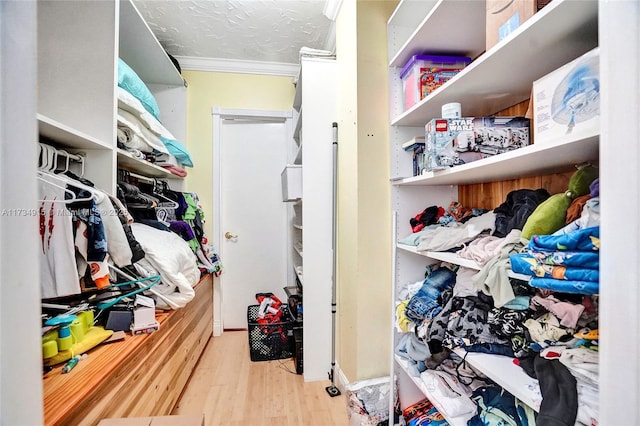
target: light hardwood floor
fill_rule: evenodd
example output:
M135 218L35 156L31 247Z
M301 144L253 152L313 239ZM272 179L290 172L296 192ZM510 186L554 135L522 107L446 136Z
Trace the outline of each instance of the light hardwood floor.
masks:
M304 382L302 376L295 374L293 359L274 361L252 362L249 353L247 331L225 331L222 336L211 338L172 414L197 414L204 413L206 426L222 425L229 426L332 426L345 426L349 425L345 396L330 397L324 389L332 383L328 380L319 382Z

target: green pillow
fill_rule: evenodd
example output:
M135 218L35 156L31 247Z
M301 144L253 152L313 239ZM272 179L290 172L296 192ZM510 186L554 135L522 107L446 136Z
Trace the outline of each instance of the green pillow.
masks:
M598 176L598 168L588 164L577 167L579 169L571 176L568 187L569 196L573 199L590 193L590 185Z
M589 193L589 187L594 180L598 177L598 169L590 164L578 166L578 170L571 176L566 192L553 195L539 205L529 217L523 227L521 234L522 238L529 239L534 235L548 235L557 231L566 225L566 213L573 200L578 197Z
M521 238L530 239L532 235L546 235L551 234L565 226L566 211L573 200L565 192L553 195L539 205L529 217L524 225L521 234Z

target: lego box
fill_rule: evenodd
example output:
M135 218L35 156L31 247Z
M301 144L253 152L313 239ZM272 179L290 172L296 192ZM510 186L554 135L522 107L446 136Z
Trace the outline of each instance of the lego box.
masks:
M577 137L594 135L599 132L600 111L599 82L599 49L595 48L569 63L533 82L533 136L536 144L542 144L551 143L567 136Z
M425 127L425 171L433 171L471 162L493 155L514 150L530 144L529 132L530 120L524 117L464 117L462 118L439 118L431 120Z

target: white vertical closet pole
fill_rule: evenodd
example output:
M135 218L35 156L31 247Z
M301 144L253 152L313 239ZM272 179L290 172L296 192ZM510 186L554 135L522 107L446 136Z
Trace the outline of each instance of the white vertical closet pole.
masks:
M599 2L599 26L601 107L600 163L601 193L601 234L602 242L600 266L600 423L604 425L640 425L640 364L637 359L640 348L640 289L637 282L640 272L640 224L635 216L625 220L620 217L620 206L624 205L625 211L638 211L640 207L640 192L638 186L640 179L640 121L640 85L638 79L640 72L640 2L628 0L620 1L607 0Z
M335 356L336 350L335 346L336 334L336 281L337 246L336 242L337 226L337 169L338 130L337 123L333 121L332 126L332 232L332 281L331 312L332 316L331 320L332 324L331 343L331 369L329 374L329 378L333 384L326 389L330 396L336 396L341 394L335 385Z
M396 288L396 281L397 231L397 211L392 212L392 251L391 284L391 313L390 318L394 319L396 316L396 312L395 302L397 297ZM389 361L390 365L389 369L390 373L389 411L389 425L394 425L394 417L395 401L397 394L395 383L395 373L394 365L395 361L394 356L396 342L395 341L395 332L394 323L390 328L391 332L390 337L391 356Z
M39 3L6 1L0 3L0 220L0 357L0 423L8 425L35 425L44 423L42 401L40 296L38 252L37 205L36 167L38 154L36 113L37 87L36 37L37 11Z

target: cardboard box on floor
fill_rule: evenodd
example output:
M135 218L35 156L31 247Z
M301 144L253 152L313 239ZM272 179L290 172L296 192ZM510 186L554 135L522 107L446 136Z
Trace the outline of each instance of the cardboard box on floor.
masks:
M167 416L145 417L118 418L104 419L99 422L98 426L169 426L205 426L204 414L199 415L177 415Z
M528 19L530 18L552 0L486 0L486 50L488 50L524 23Z

